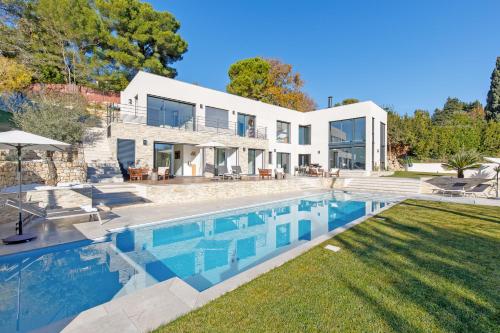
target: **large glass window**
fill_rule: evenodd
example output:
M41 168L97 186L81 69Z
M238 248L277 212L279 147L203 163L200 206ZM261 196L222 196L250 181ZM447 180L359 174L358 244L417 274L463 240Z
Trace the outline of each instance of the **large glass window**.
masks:
M188 126L192 126L195 109L195 105L189 103L171 100L163 98L151 96L147 96L147 124L151 126L168 126L173 127Z
M168 143L154 142L154 168L165 167L170 171L170 175L172 170L173 165L172 160L173 162L173 145Z
M298 165L301 166L307 166L311 164L311 155L309 154L299 154L298 157Z
M359 169L364 170L366 166L365 163L366 159L365 152L365 146L359 147L353 147L335 148L331 148L329 152L329 168L350 169Z
M299 126L299 144L302 145L310 145L311 143L311 126Z
M365 133L366 123L365 118L357 118L355 119L350 119L338 121L334 121L330 122L330 143L347 143L356 142L358 143L365 142Z
M278 152L277 155L277 167L279 168L283 168L283 169L285 173L289 173L290 171L290 154L288 153L282 153Z
M380 164L381 170L385 170L386 149L386 124L382 123L380 123Z
M256 136L255 125L256 120L255 116L244 114L238 113L238 119L237 117L238 127L238 135L244 137L254 137Z
M226 129L229 128L228 113L228 111L226 110L213 107L206 106L205 109L205 126L207 127L222 128Z
M290 143L290 123L281 121L277 121L277 142L280 143Z
M353 141L356 142L365 142L366 132L366 118L356 118L358 119L354 119L354 128Z

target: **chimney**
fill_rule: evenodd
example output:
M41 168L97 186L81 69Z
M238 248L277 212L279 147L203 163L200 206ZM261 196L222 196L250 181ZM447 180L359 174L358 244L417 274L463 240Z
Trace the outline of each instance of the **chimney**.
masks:
M334 97L330 96L328 98L328 108L334 107L333 106L333 98Z

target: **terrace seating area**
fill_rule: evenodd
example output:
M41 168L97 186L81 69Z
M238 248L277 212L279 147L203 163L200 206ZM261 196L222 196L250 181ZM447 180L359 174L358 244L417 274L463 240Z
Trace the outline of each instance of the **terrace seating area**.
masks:
M332 168L328 170L318 164L310 164L312 165L307 165L295 167L294 174L295 175L301 176L320 177L340 177L340 169L336 168Z

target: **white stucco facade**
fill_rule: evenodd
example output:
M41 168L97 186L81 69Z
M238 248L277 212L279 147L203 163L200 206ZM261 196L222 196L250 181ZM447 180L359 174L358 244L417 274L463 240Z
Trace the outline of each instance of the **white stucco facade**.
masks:
M330 122L364 117L364 141L355 142L357 147L364 147L364 161L358 156L358 163L341 165L341 167L371 171L387 165L387 151L381 143L382 137L387 143L387 132L381 134L381 124L387 124L387 113L373 102L369 101L307 112L299 112L195 85L140 71L121 94L121 114L136 114L131 117L122 117L121 123L143 123L134 127L128 126L126 130L118 128L111 136L114 140L132 138L136 141L136 156L147 156L153 152L149 148L146 155L141 153L147 140L166 142L174 144L196 145L209 138L213 141L221 142L235 149L236 154L232 154L230 165L241 165L243 171L248 170L248 149L258 149L256 156L257 168L275 168L280 166L277 160L277 153L288 153L290 157L288 170L290 174L299 164L299 154L310 155L310 163L316 163L326 168L334 167L329 150L348 147L352 144L348 142L332 144L330 137ZM193 113L198 122L203 122L206 117L207 107L226 110L228 123L235 124L236 132L230 125L228 130L218 130L211 133L202 133L190 128L187 135L184 127L173 133L170 128L160 128L148 125L148 96L152 96L193 105ZM257 129L259 137L242 138L238 131L238 114L254 116L253 124ZM289 123L289 143L279 143L277 137L277 121ZM310 144L299 144L299 126L310 126ZM189 170L183 172L175 171L179 175L197 175L201 173ZM204 157L204 163L214 158L207 151ZM170 133L168 137L155 137L164 135L162 131ZM199 158L193 151L192 158ZM111 142L111 147L116 146L116 142ZM187 150L182 148L184 156ZM151 138L153 131L156 136Z

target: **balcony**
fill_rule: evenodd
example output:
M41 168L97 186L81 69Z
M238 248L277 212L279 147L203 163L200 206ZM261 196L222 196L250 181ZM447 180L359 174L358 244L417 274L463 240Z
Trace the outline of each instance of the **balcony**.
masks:
M252 138L261 139L267 139L267 128L257 126L249 127L242 123L212 119L199 116L182 117L174 112L166 112L162 110L149 110L145 107L122 104L113 104L108 107L106 120L108 125L112 123L133 123L164 128L174 129L197 132L211 133L223 135L228 135Z

